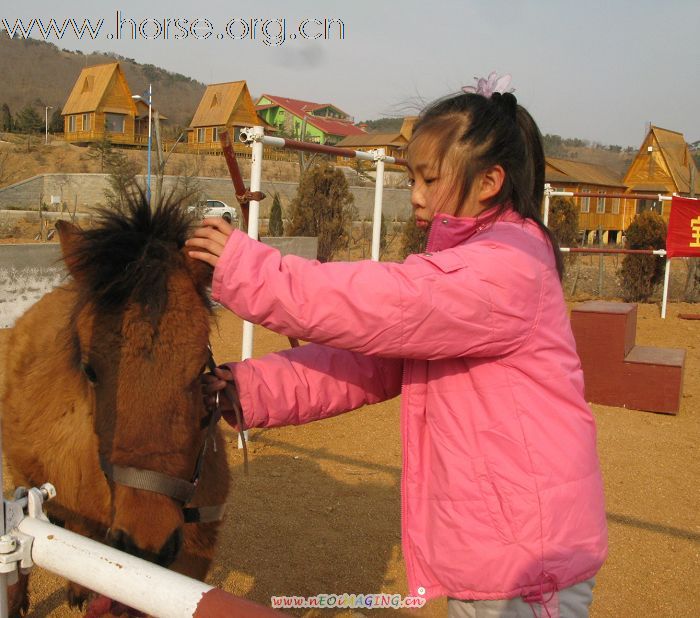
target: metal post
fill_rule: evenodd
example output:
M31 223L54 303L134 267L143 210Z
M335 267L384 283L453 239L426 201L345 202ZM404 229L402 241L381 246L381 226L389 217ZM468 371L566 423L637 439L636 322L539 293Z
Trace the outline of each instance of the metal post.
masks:
M253 135L251 167L250 191L254 193L261 190L262 163L263 153L263 143L261 139L264 135L264 128L256 125L253 129ZM250 200L249 207L248 236L257 240L259 231L259 201ZM242 360L251 358L253 353L253 324L245 320L243 330L242 353Z
M148 108L149 112L148 119L148 155L147 153L148 163L147 188L147 199L150 207L151 199L151 161L152 139L152 85L149 83L148 98Z
M263 144L264 130L262 126L254 126L252 135L253 141L252 146L250 191L254 193L261 190L262 167L263 153ZM253 353L253 347L254 325L250 322L244 320L242 339L242 361L252 357ZM259 229L259 201L251 200L249 203L248 236L256 240L258 239ZM242 448L243 446L241 437L239 435L238 444L238 448ZM244 438L248 441L248 432L244 431Z
M545 183L544 190L544 203L543 222L545 226L548 226L548 222L550 203L550 196L552 192L552 188L549 183Z
M381 232L382 205L384 180L385 158L385 151L382 147L374 151L376 166L376 174L374 203L372 240L371 257L372 261L378 261L380 253Z
M45 144L48 144L48 109L53 109L53 107L51 106L45 106Z
M8 618L9 611L8 604L8 575L3 572L0 576L0 618ZM4 536L6 532L5 523L5 507L3 498L3 494L0 494L0 536ZM2 440L1 421L0 424L0 462L2 462ZM2 465L0 465L0 488L4 487L3 482L3 478Z
M661 316L664 320L666 316L667 301L668 297L668 292L670 276L670 268L671 258L667 258L666 261L665 268L664 283L662 303L662 309Z

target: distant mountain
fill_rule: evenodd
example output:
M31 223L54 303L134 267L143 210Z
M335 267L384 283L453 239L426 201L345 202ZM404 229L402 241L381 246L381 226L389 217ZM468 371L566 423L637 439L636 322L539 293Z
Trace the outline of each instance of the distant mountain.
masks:
M0 38L0 105L7 103L13 116L27 105L33 105L43 119L45 106L62 107L83 67L93 65L119 61L133 95L147 91L148 84L152 82L154 103L160 113L168 118L170 126L188 126L205 89L205 85L181 74L172 73L149 64L140 64L132 59L122 57L115 54L99 53L88 54L60 49L54 44L34 39L11 38L2 30Z
M366 130L370 133L398 133L400 130L403 122L403 118L396 118L391 117L387 118L381 118L373 120L364 120L357 124L362 125L366 125Z

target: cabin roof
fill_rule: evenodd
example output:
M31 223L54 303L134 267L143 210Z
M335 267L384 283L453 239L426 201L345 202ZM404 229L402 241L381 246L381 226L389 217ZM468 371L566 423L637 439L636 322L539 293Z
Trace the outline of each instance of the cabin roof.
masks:
M82 69L62 110L62 115L92 112L97 110L110 84L115 72L119 75L129 95L131 95L118 63L116 62L86 67ZM135 107L131 98L131 112L135 111ZM120 108L119 112L124 113L126 110Z
M549 182L571 183L626 188L621 175L602 165L551 157L546 157L545 180Z
M305 118L307 123L327 134L344 136L355 135L362 135L366 132L346 120L340 120L314 116L311 112L317 109L330 106L344 114L343 110L332 104L328 103L318 103L267 94L263 94L259 99L266 98L273 102L273 105L265 104L258 109L266 109L277 106L281 107L298 117L303 119Z
M651 126L650 131L658 144L676 186L680 193L689 193L690 187L690 174L689 165L695 167L695 189L696 193L700 192L700 177L698 179L697 168L688 148L684 137L682 133L677 132L655 126Z
M190 124L191 128L214 126L227 126L231 124L243 126L265 125L257 115L245 80L229 82L208 85L201 99Z
M367 133L360 135L355 135L347 136L336 145L340 147L388 146L401 147L407 144L408 140L399 133Z

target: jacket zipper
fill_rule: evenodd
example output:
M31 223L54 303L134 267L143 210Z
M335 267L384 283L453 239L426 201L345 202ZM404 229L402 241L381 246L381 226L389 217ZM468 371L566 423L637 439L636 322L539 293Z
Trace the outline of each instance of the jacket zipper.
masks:
M403 551L406 568L410 594L417 592L420 587L424 591L418 594L426 594L425 585L414 589L415 581L415 575L413 565L413 557L409 545L407 520L406 493L405 489L407 465L409 416L408 411L408 395L406 391L406 361L404 360L402 371L401 394L401 418L403 422L402 439L402 463L400 489L401 497L401 530ZM436 217L430 227L425 249L425 254L430 252L438 234L436 224L440 218ZM467 241L486 227L486 223L482 223L467 237Z
M406 493L405 486L408 461L408 436L409 424L407 382L406 360L404 360L402 371L401 394L401 419L403 423L402 438L402 463L400 489L401 495L401 531L404 557L410 594L414 594L417 590L413 565L413 556L409 545L407 520ZM426 254L431 250L436 233L435 219L429 230L425 250Z

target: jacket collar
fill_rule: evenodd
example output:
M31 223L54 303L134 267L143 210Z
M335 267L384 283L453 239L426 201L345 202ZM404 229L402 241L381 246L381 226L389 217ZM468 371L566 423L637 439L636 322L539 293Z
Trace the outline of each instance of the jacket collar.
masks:
M438 251L454 247L463 243L497 221L516 222L522 222L523 218L509 206L499 214L496 206L485 211L476 217L457 217L453 215L436 214L431 223L426 250L431 251Z

